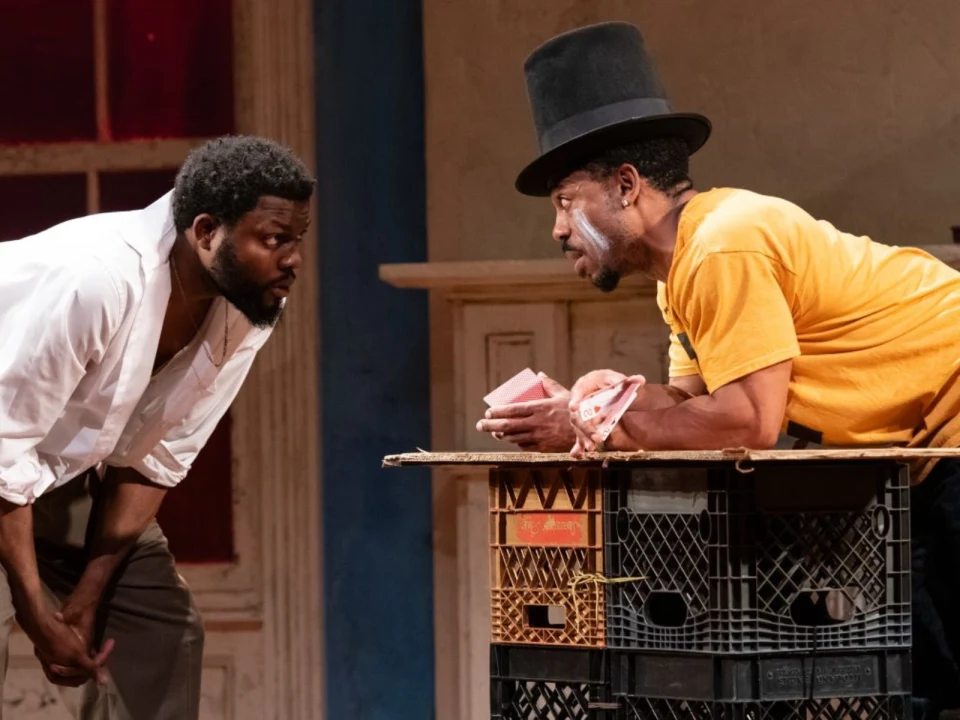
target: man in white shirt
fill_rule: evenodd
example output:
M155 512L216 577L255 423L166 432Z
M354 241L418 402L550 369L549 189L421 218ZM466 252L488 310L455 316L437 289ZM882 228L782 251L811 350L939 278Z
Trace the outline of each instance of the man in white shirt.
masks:
M0 244L0 561L0 682L6 670L7 643L14 616L34 645L48 679L61 686L83 688L66 698L77 717L170 720L197 718L203 637L201 621L154 518L166 491L180 482L236 395L256 355L279 318L302 261L300 243L307 228L314 181L303 164L286 148L257 137L215 139L191 153L181 168L173 191L144 210L91 216L67 222L30 237Z

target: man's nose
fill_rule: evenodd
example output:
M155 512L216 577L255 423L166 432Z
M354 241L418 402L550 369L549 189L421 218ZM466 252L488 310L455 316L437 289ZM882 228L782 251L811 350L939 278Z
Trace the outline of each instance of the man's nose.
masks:
M552 236L555 241L562 244L569 239L571 232L565 217L560 213L558 212L552 232Z
M299 244L296 244L291 251L282 258L280 262L280 268L286 271L289 270L295 273L299 270L302 263L302 254Z

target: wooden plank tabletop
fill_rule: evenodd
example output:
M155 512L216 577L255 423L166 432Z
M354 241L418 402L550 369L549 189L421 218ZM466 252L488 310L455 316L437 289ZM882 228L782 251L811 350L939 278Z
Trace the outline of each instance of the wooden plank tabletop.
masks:
M486 452L432 452L422 451L389 455L383 458L382 464L385 468L419 466L590 466L627 465L647 463L742 463L814 461L894 461L907 462L926 459L960 457L960 448L838 448L754 450L736 448L714 451L669 451L589 453L576 458L566 453Z

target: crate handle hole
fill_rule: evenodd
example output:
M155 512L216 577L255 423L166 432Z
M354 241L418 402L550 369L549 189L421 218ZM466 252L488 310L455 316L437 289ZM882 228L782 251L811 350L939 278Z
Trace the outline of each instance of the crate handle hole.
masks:
M797 626L828 626L845 623L853 619L855 609L854 602L846 592L837 589L806 590L799 593L791 604L791 618Z
M629 540L630 511L626 508L620 508L617 513L616 520L616 533L618 538L621 542L625 542Z
M873 515L873 528L875 535L878 539L885 539L890 528L890 518L888 510L885 506L879 505L875 507Z
M699 536L704 543L709 543L711 538L712 532L711 516L708 510L704 510L699 514L698 523Z
M564 629L566 626L566 608L561 605L526 605L525 610L527 625L532 628L557 629Z
M685 625L688 617L688 606L681 593L677 592L654 592L649 595L644 607L644 611L646 618L651 624L663 627L681 627Z

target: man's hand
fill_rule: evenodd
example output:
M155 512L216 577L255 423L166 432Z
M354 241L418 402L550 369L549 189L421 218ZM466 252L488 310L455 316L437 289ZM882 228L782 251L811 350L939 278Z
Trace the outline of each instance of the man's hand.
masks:
M89 655L96 655L93 645L97 607L96 603L75 599L76 592L65 601L62 609L54 614L54 618L68 626L80 640ZM51 683L62 686L75 687L83 684L89 679L82 668L58 666L48 663L36 652L46 676ZM99 656L105 661L114 646L114 640L106 640ZM102 682L107 682L104 675Z
M93 646L96 611L105 588L134 543L155 515L166 492L165 488L156 486L131 469L110 467L107 471L101 489L102 509L96 518L91 518L90 522L96 522L96 530L86 567L73 592L66 600L61 611L51 616L58 629L64 628L85 651L88 665L91 660L99 663L98 678L105 683L106 673L103 666L113 647L113 641L108 639L98 654ZM50 681L60 685L81 684L90 677L90 669L81 662L68 663L54 657L35 641L38 656Z
M580 378L574 385L571 391L568 407L569 421L575 433L575 443L570 451L575 457L585 452L591 452L597 449L596 428L602 418L595 418L585 421L580 418L580 406L583 399L597 391L614 386L626 380L637 381L645 384L645 378L639 375L627 376L614 370L597 370L589 373Z
M504 440L518 446L524 451L541 452L567 452L575 441L574 431L569 422L569 406L570 392L556 381L540 372L541 381L549 398L490 408L477 424L477 431L492 433L497 440Z
M87 600L77 597L78 593L74 593L66 599L61 610L55 614L55 618L63 622L74 630L90 651L93 647L97 605L96 600Z
M35 646L35 652L49 681L57 685L75 687L83 684L92 679L101 684L107 684L106 662L113 648L113 640L108 640L100 652L96 654L90 649L90 645L75 628L67 624L59 613L54 614L45 609L17 614L18 621Z
M90 679L106 682L105 662L112 649L112 643L106 644L100 654L91 653L88 643L81 639L77 632L51 612L44 593L37 566L33 537L33 515L31 505L18 506L6 500L0 500L0 561L6 574L18 623L35 646L35 653L40 660L49 679L58 684L81 684Z

